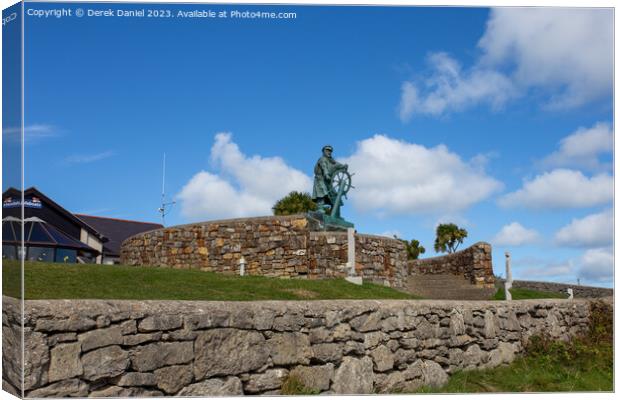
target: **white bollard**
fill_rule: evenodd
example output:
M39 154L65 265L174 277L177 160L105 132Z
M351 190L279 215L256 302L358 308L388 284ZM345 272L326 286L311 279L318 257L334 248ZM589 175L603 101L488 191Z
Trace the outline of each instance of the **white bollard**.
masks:
M242 255L241 258L239 260L239 274L240 276L244 276L245 275L245 271L246 261L244 257Z
M506 262L506 280L504 285L505 291L505 296L506 300L512 300L512 297L509 289L512 287L512 278L510 262L510 254L509 252L505 252Z
M358 285L363 285L363 279L361 276L357 276L355 268L355 228L347 228L347 240L348 244L347 261L346 267L348 268L348 276L345 277L345 280L351 283Z
M573 290L572 288L568 288L567 290L568 296L569 294L568 300L572 300L574 296L573 295Z
M347 266L350 270L348 272L349 276L356 276L355 265L355 232L354 228L347 228L347 240L348 244L347 259Z

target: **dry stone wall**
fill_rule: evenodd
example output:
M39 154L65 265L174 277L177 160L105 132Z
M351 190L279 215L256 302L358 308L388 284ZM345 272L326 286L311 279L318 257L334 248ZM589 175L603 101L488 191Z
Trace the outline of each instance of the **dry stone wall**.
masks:
M520 280L513 280L512 288L522 288L567 294L567 289L572 288L574 296L580 298L596 298L613 296L613 289L609 288L605 288L579 285L575 285L551 282L528 281Z
M122 264L194 269L223 273L238 273L240 257L245 257L247 274L275 277L316 279L347 276L347 236L345 232L315 232L312 221L301 215L295 215L216 221L178 226L147 232L131 237L124 242L121 249L121 260ZM356 272L366 280L394 287L403 287L407 272L406 249L400 241L384 237L356 234Z
M23 388L27 397L195 396L279 394L284 381L293 376L306 386L322 393L382 393L413 390L423 385L441 385L455 370L492 367L511 362L530 336L544 331L557 339L566 339L588 329L589 303L585 300L554 300L500 302L478 301L416 301L402 300L259 302L51 300L29 300L25 302L24 324L26 377ZM3 297L3 387L15 393L20 386L19 339L20 305L16 299Z
M484 287L493 287L495 280L492 267L492 253L490 244L483 242L479 242L465 249L443 256L413 260L409 260L409 270L411 275L428 275L437 274L442 275L449 274L462 276L469 280L472 284Z

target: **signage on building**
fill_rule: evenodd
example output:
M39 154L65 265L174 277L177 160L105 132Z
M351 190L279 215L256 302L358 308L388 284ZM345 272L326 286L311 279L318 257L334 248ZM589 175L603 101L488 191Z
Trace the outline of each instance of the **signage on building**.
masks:
M32 208L41 209L42 205L41 200L35 196L24 199L24 208ZM19 198L10 197L6 197L3 201L3 208L17 208L21 207L21 202Z

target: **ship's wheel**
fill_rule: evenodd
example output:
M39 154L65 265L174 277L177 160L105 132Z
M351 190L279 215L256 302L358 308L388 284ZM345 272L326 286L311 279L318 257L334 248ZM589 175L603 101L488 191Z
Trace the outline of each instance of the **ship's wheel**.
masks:
M339 191L342 184L342 195L346 197L347 192L352 188L351 181L352 183L351 175L348 171L344 170L340 170L333 175L331 185L334 194L337 194Z

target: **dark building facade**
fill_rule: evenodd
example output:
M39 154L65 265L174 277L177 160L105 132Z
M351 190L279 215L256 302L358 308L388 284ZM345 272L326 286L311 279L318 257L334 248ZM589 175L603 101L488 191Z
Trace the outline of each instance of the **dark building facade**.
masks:
M118 263L121 242L130 236L149 230L161 228L161 224L73 214L33 187L24 190L24 222L23 227L25 259L29 261L99 263L113 264ZM2 223L3 235L3 259L18 259L21 254L21 192L16 189L11 188L3 193Z

